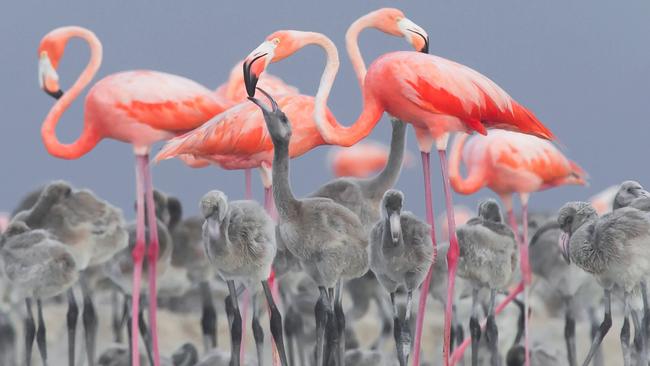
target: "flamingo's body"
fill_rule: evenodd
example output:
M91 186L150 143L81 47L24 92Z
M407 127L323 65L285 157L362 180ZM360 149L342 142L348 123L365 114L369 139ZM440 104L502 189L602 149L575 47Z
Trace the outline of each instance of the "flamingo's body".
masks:
M520 245L522 284L517 290L526 290L530 283L532 274L528 259L527 206L530 193L562 185L577 184L586 184L586 174L582 168L562 154L551 142L529 135L508 131L492 131L486 136L476 136L465 143L468 135L462 135L451 149L449 167L451 185L457 193L472 194L484 187L488 187L500 196L506 208L511 226ZM524 233L519 237L512 205L512 196L515 193L519 194L522 202ZM460 171L461 157L467 168L468 174L467 178L462 177ZM527 318L525 318L526 347L528 345ZM528 304L526 291L524 295L526 309Z

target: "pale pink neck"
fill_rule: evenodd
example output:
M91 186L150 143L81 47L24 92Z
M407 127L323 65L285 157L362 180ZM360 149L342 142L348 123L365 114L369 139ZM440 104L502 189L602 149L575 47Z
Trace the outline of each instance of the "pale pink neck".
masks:
M454 190L459 193L467 195L475 193L485 185L486 171L484 164L476 164L468 167L468 177L463 179L460 169L463 148L468 135L466 134L460 134L455 140L450 151L449 160L449 180Z
M354 144L367 136L379 120L383 111L377 100L364 89L364 100L363 111L355 123L348 127L340 125L334 118L328 121L327 114L327 100L331 91L335 77L338 71L339 61L337 49L331 40L325 36L319 33L311 33L304 41L305 45L310 44L314 44L321 47L325 50L327 58L326 66L322 75L318 91L315 98L315 105L314 116L317 128L325 141L329 144L345 146L350 146Z
M51 155L65 159L75 159L81 157L93 148L98 143L101 138L93 128L92 121L85 120L82 132L78 139L72 143L68 144L61 143L56 135L56 127L62 115L92 79L98 70L100 66L102 58L102 45L95 35L89 30L79 27L67 27L62 33L66 43L73 37L78 37L84 39L88 44L90 48L90 59L87 65L81 74L72 86L54 105L49 112L42 125L41 134L46 148Z
M347 52L354 69L360 87L363 88L364 81L367 71L365 63L359 48L358 41L359 34L365 29L373 26L371 15L365 15L355 21L347 30L345 38Z

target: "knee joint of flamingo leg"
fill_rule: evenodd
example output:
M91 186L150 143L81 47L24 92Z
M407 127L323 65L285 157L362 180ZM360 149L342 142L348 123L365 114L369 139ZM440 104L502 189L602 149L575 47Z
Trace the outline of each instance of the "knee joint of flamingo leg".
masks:
M629 344L630 334L630 328L629 319L625 318L621 329L620 338L621 342L626 345Z
M203 328L204 332L211 334L216 330L215 327L216 313L214 308L209 306L205 306L203 310L203 315L201 321Z
M71 303L68 310L66 318L67 318L67 322L68 326L75 326L77 322L79 313L78 307L76 303Z
M242 338L242 319L240 315L236 312L233 316L233 319L231 327L231 336L234 342L240 342Z
M572 317L567 317L565 324L565 331L564 333L566 338L573 338L575 335L575 321Z
M458 261L459 255L459 251L458 246L452 247L451 245L449 251L448 249L447 257L448 267L450 268L454 268Z
M259 344L263 343L264 339L264 334L261 326L258 319L254 319L252 323L253 333L254 339L257 344Z
M159 251L159 245L157 241L153 241L155 242L150 243L148 250L148 260L151 262L155 261L158 259Z
M142 262L144 258L145 248L145 243L141 241L137 242L131 253L134 263L140 263Z
M481 328L477 318L473 316L471 317L470 318L470 331L472 338L473 341L477 342L480 340L481 334Z

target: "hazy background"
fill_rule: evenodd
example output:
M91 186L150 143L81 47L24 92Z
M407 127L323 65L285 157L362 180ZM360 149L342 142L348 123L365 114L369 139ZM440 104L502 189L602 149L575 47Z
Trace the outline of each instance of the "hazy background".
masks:
M567 153L591 174L591 186L560 188L533 196L531 206L552 210L568 199L584 199L610 185L632 177L648 184L650 178L645 157L650 129L648 121L650 66L650 2L644 0L621 2L570 1L558 0L540 2L504 1L413 1L409 2L367 1L328 2L275 0L271 1L173 1L159 2L109 1L100 2L76 1L17 1L4 4L0 16L0 109L3 121L0 125L0 147L2 170L0 185L0 210L11 210L25 192L54 178L66 179L78 187L88 187L125 210L127 216L133 217L134 185L134 158L130 146L106 139L85 157L72 162L49 157L40 140L40 125L54 101L39 89L37 78L37 47L42 36L55 27L75 24L92 29L104 45L104 60L95 81L113 72L142 68L184 75L212 89L225 81L232 66L260 43L267 34L279 29L313 30L327 34L340 46L342 65L329 104L340 121L348 124L357 118L361 104L360 93L343 47L344 31L357 17L382 6L399 6L406 15L429 32L431 53L466 64L491 78L532 111L559 137ZM197 170L187 168L177 161L166 161L153 168L154 182L158 188L181 197L190 213L197 212L197 200L209 189L219 188L234 198L243 197L243 171L224 171L214 167ZM324 63L324 52L311 46L283 62L272 65L269 70L309 95L315 93ZM332 177L324 163L328 147L321 147L292 162L292 180L295 191L303 196ZM409 150L417 156L414 167L403 172L398 185L407 194L407 208L424 215L419 156L412 131L409 131ZM63 90L67 90L89 58L87 46L78 39L69 44L59 70ZM407 49L405 42L370 29L359 38L367 63L386 52ZM63 116L57 132L63 141L70 142L81 132L83 101L80 97ZM435 156L432 162L435 207L438 214L444 208L438 160ZM372 138L387 143L391 128L386 118L373 131ZM475 206L477 198L491 193L485 190L473 197L454 196L456 202ZM261 199L261 185L255 172L254 193Z

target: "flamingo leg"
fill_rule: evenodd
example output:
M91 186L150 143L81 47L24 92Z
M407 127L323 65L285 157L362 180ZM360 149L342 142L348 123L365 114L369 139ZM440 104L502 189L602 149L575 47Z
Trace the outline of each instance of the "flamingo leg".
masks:
M249 307L250 299L250 292L247 288L242 295L242 304L241 321L242 325L241 332L241 340L242 340L240 348L240 362L243 364L245 360L245 341L247 332L246 323L247 325ZM239 311L239 305L238 307L238 313Z
M324 365L324 351L325 329L329 317L334 315L331 307L327 290L324 286L319 286L320 296L316 304L314 312L315 316L316 328L316 366L320 366Z
M421 340L427 299L432 275L433 266L431 266L423 282L420 293L416 321L416 329L414 338L413 365L420 365L420 360ZM437 255L437 247L435 238L434 219L431 191L430 164L430 153L422 151L421 154L422 166L424 179L425 199L427 222L431 227L431 236L434 247L434 254L433 256L434 262Z
M157 263L159 251L159 245L157 225L156 211L153 194L153 186L148 155L143 156L143 168L145 187L146 211L149 230L148 258L149 300L149 321L152 339L152 349L154 366L160 366L160 359L158 342L157 321Z
M226 305L227 311L232 320L231 323L231 359L230 366L240 366L240 353L242 338L242 318L240 314L237 295L238 296L234 281L230 280L227 282L229 290L229 295L226 299Z
M120 314L119 305L119 298L117 290L113 289L111 292L112 325L113 334L113 338L115 343L122 343L122 330L124 317L123 314Z
M629 323L630 310L628 293L626 291L624 294L624 320L620 335L621 346L623 357L623 362L624 366L629 366L631 361L630 342L630 321Z
M491 366L500 366L500 356L498 346L498 329L497 325L495 321L495 306L496 290L491 288L490 302L486 324L486 339L488 343L491 353Z
M67 321L68 335L68 366L75 366L75 357L76 335L76 330L79 312L77 302L75 298L74 292L72 288L67 291L68 305L68 311L66 317Z
M593 338L592 344L585 360L583 363L583 366L588 366L596 351L600 346L604 337L611 327L612 323L611 310L611 294L610 290L606 289L604 291L605 315L603 321L597 331Z
M35 323L33 316L32 307L32 301L29 297L25 299L26 311L27 315L24 322L25 334L25 358L27 366L31 366L32 351L35 334L36 330Z
M201 324L203 336L205 353L217 346L217 334L216 329L217 319L217 315L212 297L212 295L208 280L199 283L202 302L202 309Z
M446 210L447 214L449 238L449 247L447 255L448 271L447 303L445 309L444 332L444 344L443 353L444 365L449 365L449 348L451 332L452 314L452 309L454 298L454 292L459 253L459 248L456 234L455 219L452 198L451 189L449 181L448 166L446 155L446 150L438 150L441 167L445 197Z
M93 366L95 365L95 358L96 342L98 326L98 321L96 312L91 293L86 284L82 281L83 304L84 306L82 317L84 328L84 332L88 365Z
M140 297L142 268L145 250L145 230L144 179L148 156L136 155L136 242L132 252L132 256L134 264L133 275L132 296L131 303L132 307L131 314L130 336L131 362L131 366L140 366L138 328Z
M252 191L252 174L251 169L245 169L245 199L249 200L253 198Z
M263 366L264 364L263 356L264 342L264 333L259 320L258 302L257 304L258 297L257 293L252 295L252 330L255 343L258 362L258 366Z
M472 347L471 352L471 366L478 366L478 353L479 343L481 336L481 327L478 320L479 316L478 288L474 288L472 292L472 311L469 324L469 331L470 329Z
M41 299L36 299L37 306L38 322L38 328L36 336L37 340L37 345L39 349L41 356L43 366L48 366L47 357L46 332L46 330L43 315L42 307L42 303Z
M576 354L575 331L575 318L570 304L566 304L565 325L565 331L564 331L567 350L567 355L569 366L577 366Z
M288 366L289 364L287 358L284 344L282 324L283 324L281 314L276 305L268 281L262 281L263 290L269 307L270 315L270 327L273 340L274 340L275 346L279 355L282 366Z
M524 284L524 310L526 315L524 319L524 337L525 359L525 365L530 366L530 350L529 325L530 317L528 316L529 312L529 296L530 286L532 279L532 274L529 263L528 232L528 207L529 193L521 193L520 196L522 207L522 220L523 232L521 236L520 247L520 265L522 276L522 280Z

